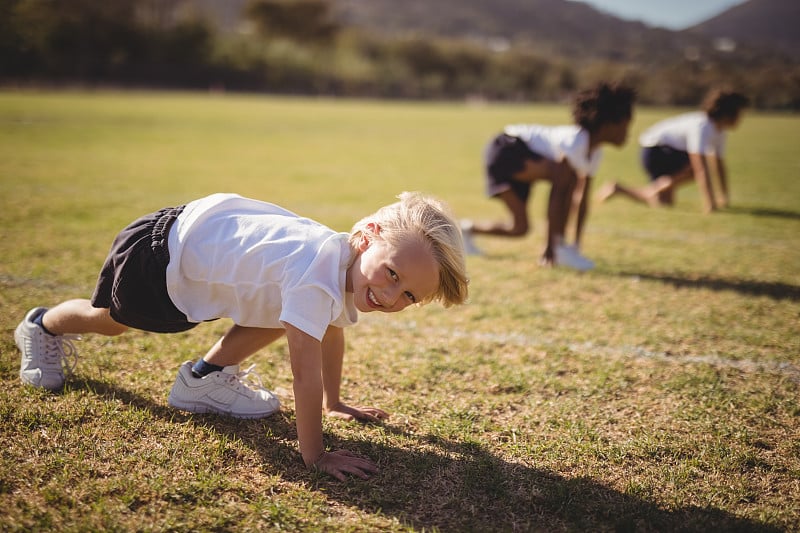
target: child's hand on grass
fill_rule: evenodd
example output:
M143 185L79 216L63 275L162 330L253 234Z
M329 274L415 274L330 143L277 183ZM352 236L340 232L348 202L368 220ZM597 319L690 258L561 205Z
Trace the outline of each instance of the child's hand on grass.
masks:
M540 256L539 265L542 267L553 267L555 264L555 252L551 246L547 246L541 257Z
M376 464L369 460L358 457L346 450L339 450L332 452L323 452L321 456L314 462L313 467L318 470L331 475L340 481L345 481L345 474L351 474L363 479L368 479L370 475L378 472L379 470Z
M331 417L344 419L349 421L354 420L373 422L389 418L389 414L380 409L372 407L349 406L341 402L331 408L326 409L326 414Z

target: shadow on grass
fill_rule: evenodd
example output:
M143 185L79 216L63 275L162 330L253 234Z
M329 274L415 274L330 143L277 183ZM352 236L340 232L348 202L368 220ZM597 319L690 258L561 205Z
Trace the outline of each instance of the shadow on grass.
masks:
M411 434L389 424L372 425L376 434L389 435L409 443L408 448L370 441L343 439L334 434L326 434L326 443L333 449L347 449L378 462L382 471L366 482L355 478L340 483L325 475L308 471L301 464L293 443L297 436L293 421L284 411L262 420L237 420L214 415L189 415L155 403L147 398L107 383L88 380L75 382L70 386L90 390L102 397L114 398L168 420L190 421L232 439L237 439L255 451L263 460L261 467L289 481L307 485L333 501L369 513L393 518L418 530L461 531L759 531L771 532L780 530L762 523L740 518L719 509L688 506L666 511L648 500L660 488L631 485L626 494L590 478L567 478L559 474L525 464L512 463L498 457L478 443L454 441L434 435Z
M764 282L749 280L726 279L704 276L693 278L682 277L674 275L633 272L619 272L615 275L626 277L636 277L643 280L654 281L672 285L677 288L702 289L708 289L716 291L734 291L744 295L755 296L766 296L776 300L800 301L800 286L777 282Z
M340 447L356 449L368 456L380 459L382 472L374 481L340 484L322 481L319 488L332 499L367 511L395 517L403 523L420 530L465 531L780 531L765 524L740 518L719 509L688 506L666 511L648 500L648 493L657 494L659 487L632 487L630 495L606 486L594 479L582 477L571 479L550 471L504 460L477 443L453 441L432 435L412 435L413 449L363 443L337 443Z
M726 207L720 212L724 213L735 214L740 214L763 217L782 218L797 220L800 220L800 212L779 209L758 207L738 206Z

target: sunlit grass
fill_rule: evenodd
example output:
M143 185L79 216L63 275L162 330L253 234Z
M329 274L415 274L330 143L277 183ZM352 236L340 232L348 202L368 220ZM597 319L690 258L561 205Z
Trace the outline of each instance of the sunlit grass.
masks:
M229 324L222 320L176 336L132 332L114 340L90 335L79 344L81 359L63 394L52 394L21 387L12 330L30 307L90 295L110 242L121 227L141 214L217 191L231 191L275 202L343 231L403 190L422 190L445 198L461 218L502 217L500 205L484 197L479 156L485 142L508 122L569 123L568 106L434 104L167 93L6 93L0 93L0 303L2 314L0 412L0 497L4 530L235 530L260 529L317 530L794 530L800 528L800 335L800 167L800 118L750 113L728 140L733 208L709 217L701 214L696 187L681 190L675 208L654 211L621 199L592 208L584 250L599 266L585 275L536 266L543 242L545 186L534 189L534 233L518 241L479 240L488 256L469 258L471 303L448 311L434 305L392 316L366 316L349 332L343 391L348 400L385 407L393 417L381 427L325 421L326 443L372 457L383 469L373 480L341 483L303 468L296 447L288 352L282 340L252 359L265 382L283 397L283 411L263 421L243 421L171 411L165 400L179 363L200 357ZM643 183L635 140L644 127L678 110L639 109L626 148L608 149L597 179Z

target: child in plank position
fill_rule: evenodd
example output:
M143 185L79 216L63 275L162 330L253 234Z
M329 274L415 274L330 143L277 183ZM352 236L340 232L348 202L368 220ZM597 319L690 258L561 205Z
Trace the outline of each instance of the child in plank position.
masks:
M486 189L487 195L501 200L511 216L510 222L479 222L461 221L468 253L480 254L473 242L472 235L491 235L507 237L522 237L528 233L530 226L527 206L533 184L542 181L550 182L551 186L547 210L548 230L546 247L541 260L543 265L559 265L582 270L592 269L594 263L579 253L579 249L587 213L587 195L592 177L598 169L602 156L602 145L609 144L619 147L625 143L633 112L635 90L620 84L601 83L578 93L573 102L574 125L548 126L533 124L506 125L502 133L493 138L484 150ZM569 246L565 241L565 230L571 211L576 213L575 242Z
M71 299L48 309L40 307L30 310L15 331L15 340L22 353L20 375L24 383L53 390L65 385L63 360L76 353L70 339L83 332L118 336L130 327L160 333L187 331L201 322L226 317L235 324L196 364L188 361L181 366L167 402L174 407L196 413L214 412L240 418L265 418L280 408L277 398L266 389L248 384L238 366L249 356L285 334L290 352L299 446L304 463L342 480L348 473L364 478L378 470L374 463L344 450L325 452L322 436L322 412L347 419L377 420L389 416L379 408L347 406L339 396L344 348L344 328L357 322L357 312L397 312L410 305L439 301L446 307L466 301L468 290L460 228L440 202L416 193L402 193L398 201L357 222L350 233L340 233L277 206L232 194L214 194L175 208L167 208L137 219L117 236L101 272L92 300Z
M702 194L704 212L708 213L727 206L729 201L727 170L724 160L725 143L727 132L737 127L743 110L749 106L749 99L743 94L730 90L714 89L706 96L702 110L683 114L663 120L646 130L640 137L642 163L650 178L650 183L642 187L630 187L615 181L604 185L599 194L601 202L619 194L655 208L662 205L671 206L674 202L674 190L695 180ZM714 193L711 169L716 169L720 189L718 195Z

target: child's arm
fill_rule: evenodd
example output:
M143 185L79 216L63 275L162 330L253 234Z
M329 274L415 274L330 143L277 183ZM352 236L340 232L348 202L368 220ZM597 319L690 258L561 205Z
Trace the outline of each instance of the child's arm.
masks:
M580 248L581 240L587 214L588 208L588 199L592 181L592 176L586 176L584 177L579 175L573 197L572 201L573 205L572 208L576 211L575 242L575 247Z
M715 160L720 188L720 195L718 199L718 206L723 208L729 206L729 196L727 174L727 170L723 158L716 156Z
M700 190L704 204L704 212L709 213L716 209L716 205L713 193L713 188L710 177L706 157L704 154L690 153L689 156L694 177Z
M372 421L388 418L389 414L377 408L349 406L340 401L340 391L343 359L345 344L344 332L342 328L330 326L327 331L322 343L322 369L323 391L323 408L329 416L350 420L354 419Z
M377 471L377 467L370 461L356 457L343 450L329 453L325 452L322 439L322 412L321 408L323 392L322 379L322 344L314 338L290 324L285 324L293 375L293 387L295 399L296 420L299 446L303 460L307 467L315 467L341 480L345 478L344 473L350 473L366 479L369 473Z

